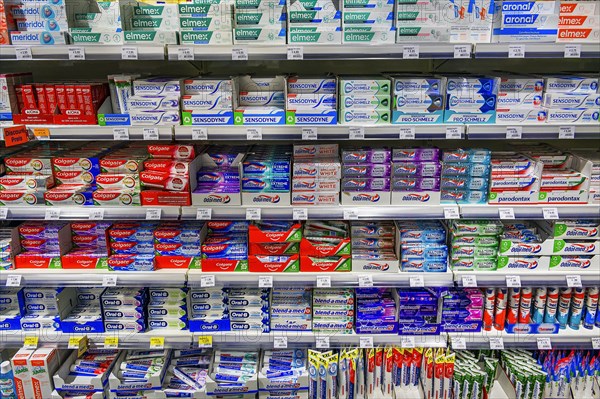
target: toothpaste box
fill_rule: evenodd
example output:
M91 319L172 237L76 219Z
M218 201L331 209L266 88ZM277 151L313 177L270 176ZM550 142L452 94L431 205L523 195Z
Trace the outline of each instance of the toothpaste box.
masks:
M213 16L201 17L187 16L185 17L183 16L179 18L179 28L183 30L192 31L224 31L231 30L233 26L232 22L230 18L224 18L220 16Z
M239 105L244 106L284 106L286 102L284 94L282 91L239 91Z
M124 42L127 44L177 44L177 31L172 31L162 30L158 31L142 30L123 30L124 38Z
M233 123L236 125L266 125L285 124L286 120L286 115L283 107L269 106L262 107L246 106L240 106L235 109Z
M39 32L25 31L10 31L11 44L16 45L51 45L60 44L62 45L67 44L67 36L66 32L59 32L43 31Z
M588 123L595 124L599 123L600 109L596 107L594 108L583 108L561 109L544 109L547 114L547 123Z
M340 95L355 94L370 94L374 95L391 94L391 81L388 79L383 79L363 77L351 78L353 77L342 77L339 81Z
M391 110L380 110L350 109L340 108L340 114L341 124L348 125L363 125L384 124L388 124L392 121Z
M257 27L274 27L279 26L285 29L286 17L285 6L275 6L270 8L266 11L261 9L236 9L234 15L234 28Z
M182 109L193 113L199 110L231 110L233 105L232 93L219 93L216 95L186 95L182 96Z
M180 44L208 44L212 45L233 44L233 32L229 31L209 30L205 31L185 30L180 30Z
M333 30L330 28L319 26L290 26L288 34L288 43L292 44L296 43L301 44L340 44L342 39L342 33L340 27Z
M122 31L108 30L104 30L97 28L89 27L91 28L70 28L68 33L69 41L72 44L101 45L115 45L124 44L124 35Z
M543 106L549 108L600 108L600 94L559 93L545 93L543 99Z
M286 44L286 28L270 27L253 27L251 28L233 28L233 40L234 44L263 43L273 43Z
M162 111L171 110L179 110L179 96L167 96L163 95L155 96L137 96L133 95L127 99L127 108L130 110L158 110Z
M132 110L130 113L130 121L132 126L144 126L167 125L179 125L181 121L179 111L152 111L154 110L146 111L141 111Z
M554 76L545 78L545 87L546 93L572 93L595 94L597 93L599 85L599 81L597 77L575 76L571 76L565 75L563 76Z
M557 36L560 2L558 1L533 1L529 2L511 1L502 1L494 4L496 16L493 23L492 42L506 43L523 42L539 42L556 41Z
M133 80L133 90L136 95L149 95L153 96L171 94L177 96L180 94L183 81L179 79L175 79L162 77L152 77L154 78L141 79L141 78Z

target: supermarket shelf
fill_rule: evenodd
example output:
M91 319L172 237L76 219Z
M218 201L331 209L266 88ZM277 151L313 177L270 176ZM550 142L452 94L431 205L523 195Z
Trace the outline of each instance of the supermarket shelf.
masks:
M578 330L573 330L568 327L555 334L510 334L505 331L483 331L476 333L448 333L450 344L454 338L464 338L466 343L467 349L490 349L489 338L502 338L505 348L520 348L537 349L537 338L550 338L552 347L555 348L567 348L571 349L580 348L592 349L592 338L600 337L600 328L588 329L581 328Z
M16 60L16 48L25 47L30 47L32 60L44 61L69 60L69 48L73 47L80 48L84 48L85 60L122 60L122 51L123 47L136 47L138 60L165 60L165 46L122 45L81 46L75 45L54 45L52 46L0 46L0 60Z
M147 219L149 214L158 209L160 210L160 220L175 220L179 218L180 211L180 207L140 207L142 206L118 207L74 206L70 207L46 206L40 205L37 206L7 207L7 215L6 219L13 220L35 220L46 219L50 212L59 212L59 220L84 220L92 218L100 210L104 210L103 219L108 220L140 220Z
M358 219L372 220L423 219L444 219L444 208L453 206L450 204L443 206L439 205L425 206L387 206L382 204L378 206L322 206L308 207L298 206L260 207L261 211L261 219L266 220L293 220L293 209L307 209L308 219L342 220L348 211L355 211L358 215ZM196 219L198 208L211 209L211 218L215 220L246 220L246 208L255 208L257 207L237 206L204 207L194 206L189 207L182 207L182 220L191 220Z
M116 130L125 130L128 134L129 140L145 140L147 135L154 140L172 140L173 136L172 126L149 126L145 127L139 126L119 126L73 125L66 126L56 125L29 125L28 128L33 131L34 135L38 129L43 131L47 130L49 134L49 140L54 141L58 140L65 141L89 141L94 140L115 141Z
M181 287L185 285L187 269L164 269L147 272L113 272L109 270L88 270L66 269L17 269L0 272L0 286L5 286L8 276L15 275L21 275L21 286L47 287L66 286L82 287L83 286L103 286L105 276L116 277L116 285L125 287L132 286L144 286L151 287L155 286L164 287Z
M509 46L516 45L522 45L525 49L525 58L565 58L565 45L573 45L570 43L514 43L509 44L499 43L483 43L474 45L474 58L509 58ZM580 44L581 48L580 53L580 58L600 58L600 44L594 43L588 44Z
M559 204L533 205L515 205L511 204L499 205L495 205L483 204L479 205L471 204L460 205L460 211L462 219L474 219L478 218L489 219L499 219L499 209L512 208L516 219L543 219L543 208L556 208L560 219L571 218L600 218L600 206L592 204L571 204L565 205Z
M574 128L574 139L600 139L600 127L598 124L580 125L564 125L562 126L549 124L529 125L523 125L516 123L512 125L467 125L467 138L472 139L497 140L505 140L507 137L507 127L512 126L520 126L522 130L522 139L547 140L561 139L560 131L562 127Z
M368 45L351 45L347 44L341 45L267 45L263 46L255 45L248 46L244 45L221 46L205 45L198 46L188 45L168 45L168 59L173 61L182 58L180 55L181 49L192 49L194 61L232 61L232 53L234 48L245 48L249 61L260 60L288 60L288 47L302 47L303 60L364 60L387 59L402 59L405 46L418 46L419 59L446 59L454 57L454 49L456 44L450 43L404 43L378 46Z
M374 286L383 287L406 287L410 286L411 277L419 277L423 278L424 286L432 287L435 286L453 286L453 277L451 272L443 273L411 273L407 272L395 273L359 273L351 272L317 273L306 272L294 273L262 273L240 272L202 272L198 270L190 270L188 273L188 285L192 287L201 287L201 276L214 275L216 285L233 286L242 286L247 287L258 286L259 277L268 276L272 276L274 287L297 286L316 286L317 277L329 276L332 287L359 287L359 277L367 274L371 276L373 281Z
M248 129L260 129L263 140L303 140L303 129L309 128L317 133L317 140L348 140L350 136L350 129L356 129L356 126L329 125L314 125L310 126L290 125L260 126L256 127L244 126L228 126L175 126L175 140L192 140L194 130L199 128L206 129L207 138L211 140L244 141L248 138ZM401 129L414 129L415 139L447 139L447 125L381 125L379 126L363 126L365 140L399 140ZM465 126L456 126L459 130L461 137L465 138Z
M548 271L524 269L526 270L511 269L507 270L485 271L454 271L455 280L459 286L463 286L463 276L476 276L477 286L484 287L504 287L507 285L506 280L506 275L515 276L519 276L522 286L529 286L544 285L567 286L566 276L579 275L581 278L582 286L596 286L600 285L600 271L587 270L581 271Z

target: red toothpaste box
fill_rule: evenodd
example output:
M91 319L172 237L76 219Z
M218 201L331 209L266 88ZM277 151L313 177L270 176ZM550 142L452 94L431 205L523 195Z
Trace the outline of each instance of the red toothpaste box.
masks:
M12 237L12 244L17 255L15 257L15 268L44 268L42 269L50 268L54 269L62 267L61 257L51 257L40 254L24 253L21 248L19 236L19 227L13 228L11 233ZM61 256L70 251L72 245L71 240L71 229L69 224L67 223L59 230L57 234L60 251Z
M196 156L194 145L167 144L155 144L153 145L148 145L148 152L152 158L164 158L184 160L193 160Z
M277 255L273 256L265 255L250 255L248 261L250 272L274 273L289 272L300 272L299 255L295 254L296 255Z
M301 223L295 223L286 231L277 232L271 231L263 231L259 225L253 224L249 225L249 241L256 243L265 243L288 242L297 242L301 240L302 236L302 227Z
M144 161L144 171L155 171L167 173L175 175L189 175L190 162L186 161L164 159L151 159Z
M351 257L349 256L330 257L322 258L306 256L302 255L300 258L300 272L350 272L352 269Z
M189 191L189 175L171 174L169 172L149 171L143 170L145 171L140 172L140 182L143 187L155 188L173 191Z
M218 259L202 259L201 264L201 268L203 272L248 272L249 270L248 260L240 260Z
M117 174L123 174L136 173L140 172L143 168L143 162L146 157L138 156L134 156L130 157L126 156L117 156L113 154L108 156L101 158L99 162L101 171L102 173Z
M249 253L259 255L289 255L298 254L300 249L300 244L297 242L268 243L252 243L251 241L249 248Z
M161 190L143 190L141 193L141 200L142 206L191 206L191 196L189 192L176 192Z
M339 243L335 245L325 245L302 238L300 245L300 251L303 256L325 257L334 256L351 256L351 251L350 238L340 239Z

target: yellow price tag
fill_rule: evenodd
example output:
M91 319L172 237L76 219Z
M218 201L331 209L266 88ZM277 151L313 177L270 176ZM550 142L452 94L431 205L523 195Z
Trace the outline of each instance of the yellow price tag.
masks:
M107 349L118 349L119 340L118 337L106 337L104 341L104 348Z
M150 340L150 349L156 349L161 350L159 349L164 349L165 338L163 337L151 337Z
M201 348L210 348L212 347L213 339L212 340L213 337L209 335L198 336L198 347Z
M33 128L32 130L35 137L39 140L49 140L50 138L50 130L47 128Z
M87 336L83 336L81 337L70 337L69 340L68 345L68 349L74 349L78 351L78 357L79 357L88 350L88 340Z
M38 347L39 337L35 336L26 336L24 339L24 347L30 349L34 349Z

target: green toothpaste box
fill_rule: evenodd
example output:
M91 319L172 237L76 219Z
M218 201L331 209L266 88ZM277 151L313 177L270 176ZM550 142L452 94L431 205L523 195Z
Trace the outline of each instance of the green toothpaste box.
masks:
M70 44L75 44L105 45L119 45L124 43L124 36L123 32L111 31L102 31L91 28L71 28L69 31Z
M297 43L300 44L340 44L342 33L339 28L335 29L324 28L316 25L310 26L292 26L289 28L288 43L293 44Z
M391 81L387 79L375 77L344 77L340 78L339 85L340 95L355 94L370 94L372 95L391 94Z
M177 31L157 31L135 30L128 30L123 32L124 34L124 39L125 43L130 44L177 44Z
M233 43L233 35L231 31L207 31L185 30L180 30L180 44L208 44L212 45L223 44L229 44L229 45Z
M173 20L171 19L166 19L158 17L138 16L138 17L132 17L130 26L132 30L143 30L147 29L152 30L167 30L178 31L178 24L177 19Z
M208 17L186 17L182 16L179 20L179 27L183 30L211 31L222 30L232 30L232 22L231 18L224 17L218 16Z
M275 43L286 44L286 28L280 28L254 27L252 28L234 28L234 43L237 44L260 43Z
M392 44L395 43L396 34L395 27L386 28L382 28L366 26L358 26L356 27L345 27L343 30L343 43L357 43L378 45L384 43L388 43Z

